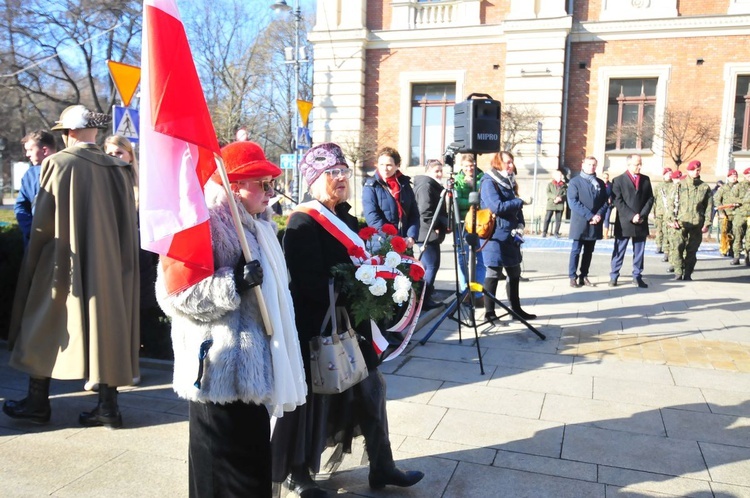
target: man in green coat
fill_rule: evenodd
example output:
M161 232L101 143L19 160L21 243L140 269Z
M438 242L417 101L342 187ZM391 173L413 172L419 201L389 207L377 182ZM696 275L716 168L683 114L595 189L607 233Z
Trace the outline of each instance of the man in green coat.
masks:
M710 186L700 179L701 165L700 161L695 160L690 162L687 168L688 177L685 181L675 185L671 192L668 212L673 214L670 238L670 261L675 273L674 280L683 280L690 281L697 261L696 255L704 234L708 232L713 204Z
M543 232L542 236L546 238L553 214L555 217L555 227L554 234L556 238L560 238L560 228L567 195L567 185L561 170L556 170L553 174L553 178L547 186L546 193L547 201Z
M736 170L733 169L728 171L725 184L720 187L714 194L714 205L718 207L721 206L729 206L718 210L720 221L720 253L725 256L734 254L731 246L732 230L735 208L731 201L731 191L738 179L738 175Z
M745 256L745 264L750 267L750 237L747 236L747 229L748 225L747 220L750 215L750 168L743 170L744 181L736 183L732 188L727 201L735 206L733 227L732 232L734 238L732 247L733 257L730 265L739 265L744 248Z
M655 238L657 253L665 253L663 261L668 261L668 256L669 252L668 245L668 231L669 229L665 220L672 221L671 217L667 216L668 202L668 192L672 185L671 177L673 170L670 168L664 168L662 175L663 181L654 185L654 221L656 233Z

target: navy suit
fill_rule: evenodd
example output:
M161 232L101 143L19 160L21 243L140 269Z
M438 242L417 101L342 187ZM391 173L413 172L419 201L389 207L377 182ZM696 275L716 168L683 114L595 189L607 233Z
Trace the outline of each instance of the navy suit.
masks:
M597 188L587 179L580 175L570 180L567 194L568 204L571 212L570 231L569 238L573 240L569 263L569 275L571 279L576 278L579 260L582 251L580 270L580 278L587 277L596 241L603 238L603 223L589 224L590 220L598 214L603 220L607 207L607 193L605 185L601 179L595 178Z
M628 172L614 178L612 188L613 204L616 208L615 232L614 230L615 242L611 262L610 280L617 280L623 263L628 241L632 238L633 252L633 278L640 278L644 267L644 256L646 240L649 234L648 217L654 202L653 192L649 176L639 175L637 190ZM636 214L640 215L641 223L636 223L631 222Z

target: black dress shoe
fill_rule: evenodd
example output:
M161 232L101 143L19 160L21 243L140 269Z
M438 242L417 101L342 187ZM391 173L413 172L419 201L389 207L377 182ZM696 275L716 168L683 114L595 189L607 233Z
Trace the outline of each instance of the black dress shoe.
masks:
M51 415L51 410L50 405L34 407L28 400L28 397L21 400L6 400L3 406L3 412L10 417L14 419L23 420L36 424L46 424L50 421Z
M581 287L581 285L579 285L576 278L575 277L570 279L570 287L577 288Z
M633 279L633 284L640 288L648 288L648 284L647 284L642 280L643 279L639 277Z
M611 287L615 287L619 284L618 283L617 279L612 279L608 282L608 286Z
M692 278L690 274L684 274L682 278L683 281L692 281Z
M578 282L579 286L589 286L593 287L595 285L587 278L589 277L579 277L579 278Z
M376 490L384 488L387 485L402 487L410 487L422 480L424 476L424 473L420 471L402 471L397 468L386 471L370 472L369 477L369 487Z
M287 488L297 494L301 498L329 498L329 493L325 490L319 487L319 485L308 475L306 479L303 477L298 480L294 478L291 475L286 478L285 484Z
M519 308L520 309L514 309L513 312L521 318L525 320L532 320L537 318L537 315L525 312L525 311Z

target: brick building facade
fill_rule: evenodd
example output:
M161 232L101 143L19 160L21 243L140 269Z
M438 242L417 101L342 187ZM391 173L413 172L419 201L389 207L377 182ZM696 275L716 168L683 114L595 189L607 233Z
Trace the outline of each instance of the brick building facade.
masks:
M576 174L585 155L596 155L604 169L615 175L624 170L627 153L638 152L644 157L644 172L659 179L662 167L675 165L659 131L669 117L679 121L690 112L689 122L706 126L713 139L696 157L704 163L704 176L709 182L723 177L730 165L742 170L750 165L750 0L506 0L491 2L479 0L317 0L316 24L309 37L314 46L314 79L313 142L338 141L352 150L389 144L397 147L410 167L441 154L452 138L452 105L473 93L488 94L532 123L517 136L513 148L523 190L530 192L534 169L545 184L552 170L562 167ZM542 122L542 143L537 154L536 121ZM481 156L478 164L486 165L490 157Z

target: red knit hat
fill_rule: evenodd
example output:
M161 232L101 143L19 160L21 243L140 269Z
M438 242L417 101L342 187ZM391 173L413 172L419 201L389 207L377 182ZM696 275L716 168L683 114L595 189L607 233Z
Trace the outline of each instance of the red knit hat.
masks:
M701 167L701 162L697 160L692 160L688 165L686 169L689 171L692 171L697 169Z
M671 179L675 180L676 179L680 179L683 177L683 173L679 170L677 170L671 173Z
M221 153L230 182L259 177L268 176L275 178L281 175L282 171L279 167L267 160L261 147L256 143L249 141L243 141L230 143L221 149ZM211 178L216 182L221 184L221 178L216 172Z

